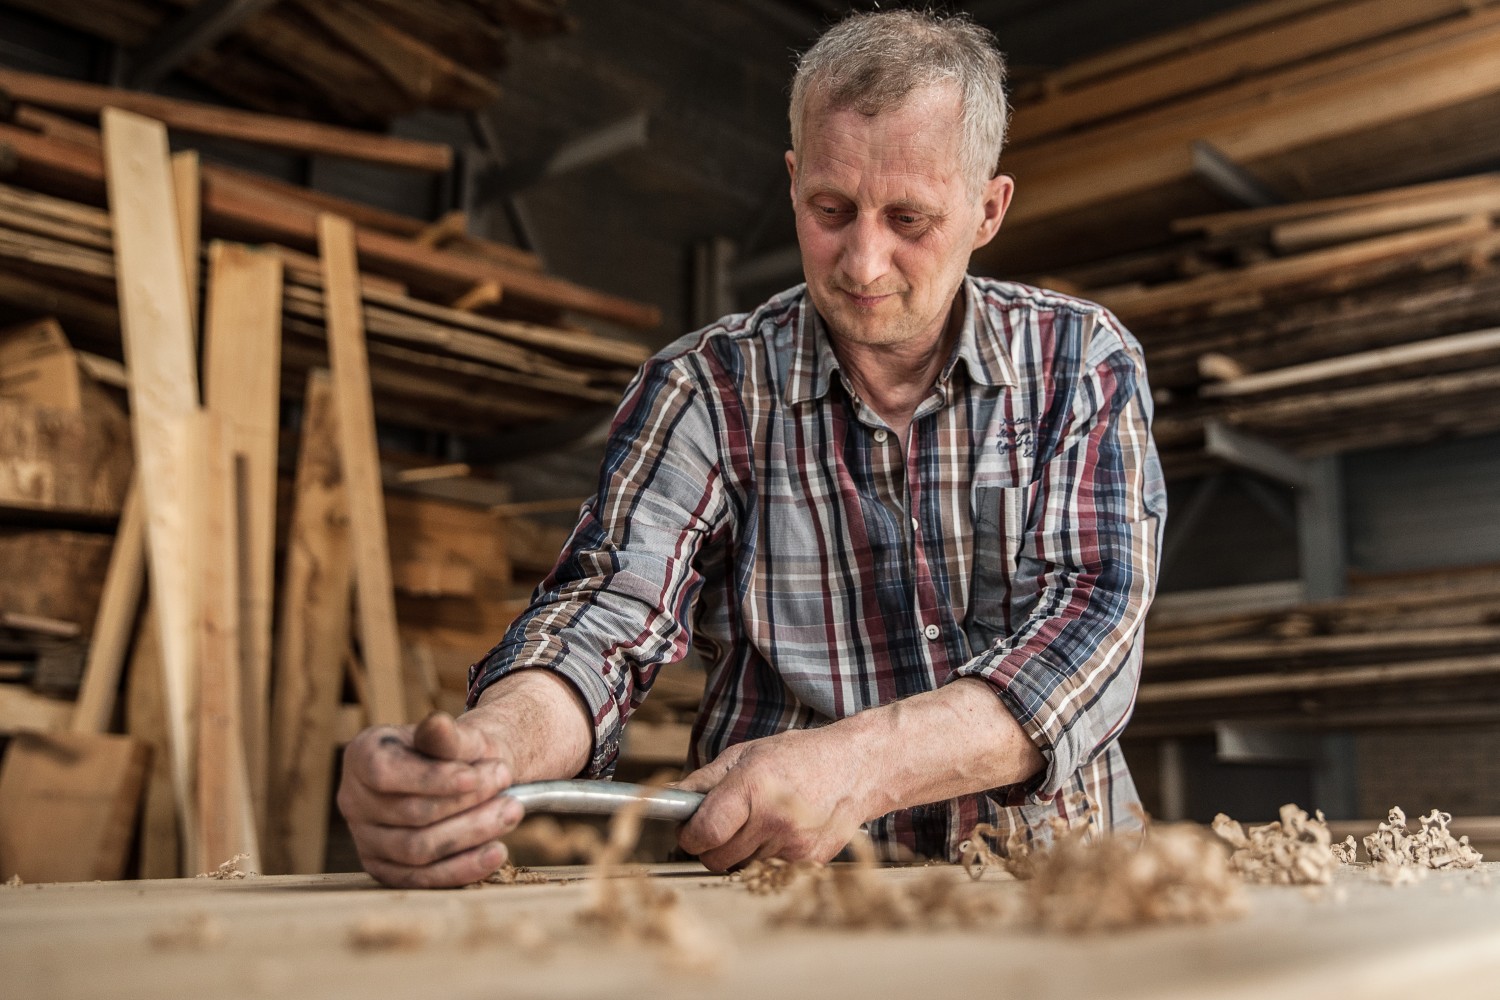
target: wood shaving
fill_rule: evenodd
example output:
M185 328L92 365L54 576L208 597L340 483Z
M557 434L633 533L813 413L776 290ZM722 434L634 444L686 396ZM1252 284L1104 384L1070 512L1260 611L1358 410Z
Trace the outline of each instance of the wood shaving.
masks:
M21 887L25 884L19 874L12 874L11 878L4 882L3 884L5 888L17 888Z
M188 950L197 951L214 949L223 946L229 938L223 924L216 918L200 912L190 914L182 918L177 924L159 929L151 933L148 940L152 947L159 950Z
M1471 847L1467 836L1455 839L1447 828L1453 817L1435 808L1429 815L1418 818L1422 828L1414 833L1408 830L1406 815L1400 807L1392 807L1385 822L1378 825L1377 831L1362 840L1371 861L1377 866L1411 866L1434 869L1473 868L1482 860L1482 855Z
M1348 835L1343 842L1332 844L1331 850L1335 858L1342 864L1356 864L1358 848L1354 836Z
M430 936L428 927L413 920L371 915L363 918L350 928L346 942L348 947L356 951L408 951L420 949L426 945Z
M848 929L896 929L970 924L999 913L999 908L993 899L960 892L961 882L946 866L932 869L922 878L908 883L888 883L877 879L875 850L867 837L862 834L849 844L855 860L848 864L824 865L811 862L766 862L744 881L749 891L761 893L785 892L787 905L769 915L772 926L821 927Z
M548 875L522 866L515 866L507 863L500 868L493 872L480 882L472 883L470 887L476 887L488 884L510 885L515 884L534 884L545 883L551 880Z
M726 947L702 920L692 917L675 890L653 883L647 875L623 873L622 864L638 844L643 818L644 802L624 806L612 817L606 839L595 849L590 873L591 901L574 916L579 925L599 930L613 940L641 942L654 947L665 966L682 971L709 972L720 966Z
M226 861L221 863L214 871L199 873L196 878L211 878L221 880L236 880L254 877L257 873L244 871L240 867L240 863L249 859L249 855L245 853L238 853Z
M1229 861L1230 868L1249 882L1262 884L1327 885L1339 861L1334 852L1328 827L1321 811L1312 817L1293 803L1281 806L1279 821L1250 828L1247 835L1241 824L1222 813L1215 817L1212 827L1215 833L1234 849Z
M742 883L748 891L755 895L771 895L785 891L810 869L820 867L816 863L808 861L793 862L778 858L755 860L727 877L732 881Z
M1222 843L1199 825L1186 824L1152 825L1144 837L1111 835L1088 838L1075 833L1032 848L1028 856L1033 873L1027 882L1026 902L1031 920L1047 928L1072 932L1113 930L1160 923L1208 923L1240 915L1244 909L1242 884L1231 872Z

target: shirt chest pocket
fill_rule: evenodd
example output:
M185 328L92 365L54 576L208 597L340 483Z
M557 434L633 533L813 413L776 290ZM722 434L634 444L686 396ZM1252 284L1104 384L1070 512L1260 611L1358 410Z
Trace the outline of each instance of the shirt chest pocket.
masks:
M971 642L980 649L1007 631L1013 578L1024 549L1035 496L1035 478L1038 471L1033 450L1007 435L988 439L976 461L970 493L974 557L971 580Z

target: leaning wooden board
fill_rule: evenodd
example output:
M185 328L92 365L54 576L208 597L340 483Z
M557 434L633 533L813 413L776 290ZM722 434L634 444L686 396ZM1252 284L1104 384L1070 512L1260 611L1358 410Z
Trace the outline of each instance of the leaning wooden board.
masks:
M964 930L874 931L773 928L767 917L785 904L691 865L657 866L655 882L678 889L695 922L727 941L725 957L714 972L673 970L648 946L614 943L573 919L590 897L585 881L483 887L465 891L380 890L363 874L61 884L0 889L0 962L8 995L29 997L158 996L357 998L440 996L447 1000L504 996L693 998L705 996L868 1000L871 996L980 998L1018 996L1029 1000L1150 997L1154 1000L1315 1000L1417 997L1494 998L1500 971L1500 863L1469 872L1432 872L1416 885L1391 887L1362 867L1342 869L1331 892L1254 886L1245 917L1224 923L1076 937L984 920ZM959 890L1015 903L1024 886L992 872ZM383 948L357 948L353 938L358 928L426 936ZM883 869L878 877L895 881L925 877L926 869ZM506 930L520 920L535 929L528 944ZM577 879L577 868L546 870L555 879Z

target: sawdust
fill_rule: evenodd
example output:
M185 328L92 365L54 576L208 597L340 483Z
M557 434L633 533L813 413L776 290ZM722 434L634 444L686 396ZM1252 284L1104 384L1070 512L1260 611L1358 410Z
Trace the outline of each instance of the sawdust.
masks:
M1162 923L1209 923L1240 915L1244 909L1242 885L1229 868L1223 847L1207 830L1193 823L1150 826L1144 837L1105 835L1090 840L1075 831L1032 849L1027 856L1026 905L1031 921L1053 930L1076 932L1115 930Z
M2 885L6 888L17 888L21 887L25 884L20 875L18 873L12 875L10 879L6 880Z
M346 944L352 950L365 952L388 951L414 951L425 947L431 937L427 925L411 919L394 918L381 915L370 915L362 918L349 928Z
M1213 821L1213 832L1234 849L1229 861L1230 868L1247 881L1260 884L1304 885L1327 885L1340 859L1335 855L1329 830L1321 812L1312 817L1293 803L1281 806L1279 821L1249 828L1248 835L1240 823L1220 812Z
M591 885L591 901L574 915L577 924L600 932L613 941L638 942L653 947L665 966L681 971L711 972L720 965L726 952L726 944L707 924L690 913L675 890L650 880L647 875L626 871L622 865L638 843L643 819L644 801L621 808L611 819L606 839L594 851L589 878Z
M515 866L507 863L483 879L466 887L471 888L478 887L488 884L510 885L515 884L537 884L549 882L550 878L547 874L530 869L523 866Z
M238 853L228 860L221 863L214 871L199 873L196 878L209 878L221 880L236 880L256 877L257 873L244 871L240 867L240 863L249 859L249 855L245 853Z
M1343 842L1332 844L1331 850L1335 858L1342 864L1347 865L1356 863L1358 849L1354 836L1348 835Z
M1418 869L1463 869L1475 867L1482 859L1482 855L1471 847L1467 836L1455 839L1447 828L1453 817L1435 808L1429 815L1418 818L1422 828L1414 833L1408 829L1406 815L1400 807L1392 807L1385 822L1378 825L1376 832L1363 838L1365 849L1371 861L1384 878L1396 885L1398 876L1386 873L1390 870L1410 867ZM1399 876L1400 882L1411 881L1406 876Z
M812 927L854 929L895 929L969 924L998 914L1000 908L993 899L961 891L962 882L948 866L936 867L911 882L890 883L878 879L874 847L863 833L849 845L855 859L852 863L825 865L810 861L756 860L733 877L755 895L784 894L786 905L770 914L767 922L774 927Z
M214 917L200 912L195 912L185 916L173 925L157 929L150 934L148 940L151 947L160 950L174 950L197 951L210 950L223 946L228 940L228 934L221 921Z

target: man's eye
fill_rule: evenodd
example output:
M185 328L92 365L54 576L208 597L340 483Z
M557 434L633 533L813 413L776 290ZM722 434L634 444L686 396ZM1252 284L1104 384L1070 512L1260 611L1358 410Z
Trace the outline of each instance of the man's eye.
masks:
M899 214L894 217L899 224L906 226L915 226L921 221L919 216L908 214Z

